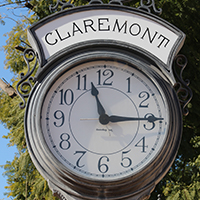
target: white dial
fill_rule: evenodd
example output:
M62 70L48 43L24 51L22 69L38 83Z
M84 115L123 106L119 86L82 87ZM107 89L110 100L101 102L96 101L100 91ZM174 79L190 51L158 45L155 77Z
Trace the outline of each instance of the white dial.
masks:
M169 112L164 93L156 80L151 77L146 75L137 68L120 62L115 61L97 60L84 63L66 71L56 81L52 82L42 105L41 119L42 131L46 142L53 155L66 167L69 172L90 180L111 181L118 180L136 174L152 163L162 148L165 142L169 124Z

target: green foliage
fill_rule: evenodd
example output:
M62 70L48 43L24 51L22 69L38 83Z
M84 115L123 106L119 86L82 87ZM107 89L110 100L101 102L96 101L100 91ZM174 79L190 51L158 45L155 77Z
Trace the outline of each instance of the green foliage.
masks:
M190 105L190 114L184 118L184 124L183 135L180 148L176 159L169 172L156 187L149 199L156 200L159 193L162 200L173 200L177 199L190 200L200 200L200 125L199 121L200 117L200 67L199 61L200 57L200 20L200 4L198 0L193 1L187 0L155 0L156 8L162 8L163 12L161 17L173 24L184 32L187 36L183 49L181 51L188 59L188 64L184 74L184 78L191 80L190 88L193 90L194 96ZM4 167L5 171L4 175L7 177L8 188L7 196L19 200L38 200L45 199L50 200L54 199L46 181L42 177L35 168L26 149L26 144L23 125L24 115L24 110L20 110L18 106L21 100L18 96L12 99L2 92L0 94L0 121L11 131L4 137L10 140L9 145L16 145L19 152L12 162L8 162ZM21 17L16 23L11 32L7 34L9 37L4 48L6 55L5 66L17 75L21 72L26 72L27 66L23 57L22 52L15 50L16 45L27 47L28 42L26 32L28 27L39 20L51 14L49 10L49 4L55 5L57 0L30 0L29 2L34 6L32 10L28 11L28 17ZM7 5L13 5L24 6L26 1L14 0L6 0ZM135 7L139 7L139 0L125 1L125 5ZM83 5L87 2L83 0L71 1L77 6ZM4 19L0 15L0 23L4 24ZM18 81L17 77L13 82L14 88Z
M56 198L52 196L52 192L49 190L47 182L45 181L35 168L33 164L27 151L26 151L18 156L15 156L14 160L11 162L7 162L7 164L3 166L6 172L3 174L8 177L7 181L9 185L9 186L4 187L8 189L7 197L16 197L13 199L18 200L39 200L44 199L55 200Z
M19 102L21 101L19 97L14 98L16 99L11 99L7 94L3 93L1 93L0 96L0 119L10 131L7 136L3 136L8 139L9 137L10 141L9 145L12 146L16 145L19 151L23 151L25 144L25 140L23 123L24 119L24 111L19 109Z
M24 68L26 68L26 65L24 61L22 52L16 52L15 46L22 45L20 46L25 46L24 42L28 43L27 38L26 31L28 23L26 19L23 19L19 21L18 20L15 27L13 27L11 32L7 33L8 38L10 38L6 41L6 45L4 46L4 50L6 54L6 59L5 64L6 68L9 68L12 72L17 73L23 69Z
M50 9L49 11L49 6L52 5L56 5L56 0L31 0L30 3L34 6L33 11L35 12L37 20L41 19L51 14Z
M185 33L187 37L184 45L180 53L184 54L188 60L188 64L183 74L185 79L191 80L190 88L191 88L194 94L193 98L190 105L190 114L184 118L184 126L182 139L178 154L176 159L168 174L166 176L157 186L151 198L152 200L156 199L157 194L161 194L161 199L172 200L179 199L196 200L200 199L200 175L199 177L200 169L200 164L199 160L200 150L200 125L199 121L200 117L200 88L199 90L200 65L199 61L200 55L199 48L200 50L200 34L199 36L200 29L200 25L199 21L200 15L199 11L200 7L199 1L179 0L171 1L173 0L161 0L157 2L157 7L161 7L163 10L161 17L165 19L173 24Z

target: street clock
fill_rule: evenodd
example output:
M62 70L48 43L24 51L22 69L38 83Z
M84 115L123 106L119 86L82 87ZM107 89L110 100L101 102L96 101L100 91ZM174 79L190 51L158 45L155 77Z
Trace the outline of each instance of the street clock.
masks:
M119 5L91 5L68 9L52 15L46 18L29 28L28 36L33 49L25 50L25 58L28 64L31 62L40 63L35 78L31 77L26 81L31 72L26 76L22 76L21 87L22 92L24 85L30 85L31 80L35 81L26 106L25 123L25 131L29 152L36 167L49 184L55 195L62 199L86 200L105 199L147 199L157 184L168 171L175 158L181 140L182 124L182 114L179 99L174 89L176 83L172 69L173 60L183 43L185 36L182 32L165 21L145 11Z

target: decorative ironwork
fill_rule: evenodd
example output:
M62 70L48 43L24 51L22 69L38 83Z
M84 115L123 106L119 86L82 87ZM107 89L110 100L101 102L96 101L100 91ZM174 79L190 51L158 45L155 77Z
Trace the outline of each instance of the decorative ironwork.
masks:
M70 3L73 1L71 0L70 0L67 2L64 0L64 3L63 0L57 0L57 2L55 6L50 5L49 8L51 12L53 12L57 10L60 4L61 8L61 11L67 8L71 8L74 7L74 4Z
M123 5L122 1L124 0L110 0L109 4Z
M161 8L157 9L156 8L154 0L145 0L141 0L140 2L140 6L137 8L140 9L145 10L150 13L151 13L151 8L153 8L153 10L155 13L160 15L162 13L162 9ZM144 1L146 2L146 6L144 2Z
M59 191L55 190L53 190L53 194L56 198L57 197L62 200L67 200Z
M188 79L184 80L183 79L182 75L185 68L187 64L187 58L183 55L177 55L174 60L173 69L174 74L176 79L177 79L177 83L174 86L174 87L176 90L177 94L179 98L179 101L182 107L182 111L184 116L187 116L189 113L188 107L187 106L191 100L193 95L192 91L189 87L190 82ZM177 72L177 66L180 74L180 76Z
M38 59L34 50L32 49L26 49L24 52L24 58L28 67L28 72L26 74L22 73L20 75L21 80L18 83L16 87L17 92L20 97L21 97L22 101L23 102L20 102L19 106L21 109L25 108L26 104L25 98L28 98L29 96L29 94L33 87L33 83L35 82L34 77L31 77L37 65L38 61ZM34 66L32 69L31 71L30 64L32 62L35 61Z
M89 0L89 4L102 4L104 3L100 0Z
M124 0L110 0L108 4L122 5L123 5L122 1ZM103 4L103 1L101 0L88 0L89 4Z
M121 2L125 0L123 0L110 0L108 4L122 5L124 4ZM103 1L101 0L88 0L89 4L103 4Z
M156 14L160 14L162 13L162 9L160 8L158 9L156 8L154 0L141 0L140 3L140 7L139 5L138 9L144 10L150 13L151 13L151 8ZM55 6L50 5L50 11L53 12L59 9L58 8L60 5L61 7L61 11L67 8L72 8L76 6L72 3L72 0L67 1L65 0L57 0L57 2ZM110 0L108 4L124 5L123 4L122 2L125 0ZM103 4L103 1L101 0L85 0L89 2L89 4Z

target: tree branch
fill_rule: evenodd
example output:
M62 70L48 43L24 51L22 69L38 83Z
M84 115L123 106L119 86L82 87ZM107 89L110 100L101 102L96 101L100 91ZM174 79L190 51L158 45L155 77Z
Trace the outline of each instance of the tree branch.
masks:
M0 7L2 7L15 4L20 3L24 3L28 1L25 0L23 1L15 2L2 4L1 3Z

